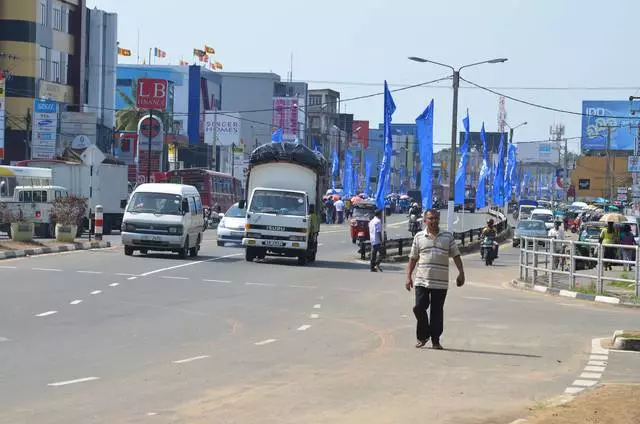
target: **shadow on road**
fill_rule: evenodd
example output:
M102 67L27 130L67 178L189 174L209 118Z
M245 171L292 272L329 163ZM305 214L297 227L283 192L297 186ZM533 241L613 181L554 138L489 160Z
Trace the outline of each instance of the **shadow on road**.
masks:
M525 354L505 352L483 351L479 350L457 349L453 348L444 348L445 351L462 353L481 354L487 355L510 356L516 357L533 358L543 358L539 355Z

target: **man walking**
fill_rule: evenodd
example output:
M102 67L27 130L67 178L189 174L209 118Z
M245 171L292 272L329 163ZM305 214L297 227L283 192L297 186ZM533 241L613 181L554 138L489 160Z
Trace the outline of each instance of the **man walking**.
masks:
M415 296L416 300L413 311L417 321L416 335L417 339L416 348L421 348L431 339L433 349L444 349L440 343L440 338L443 331L443 310L449 283L449 258L452 257L458 270L457 287L464 286L465 276L459 250L453 234L449 232L441 232L439 228L439 211L429 208L424 214L425 229L417 234L414 239L407 269L407 278L405 286L409 292L415 285ZM414 284L413 273L416 269ZM430 314L426 313L430 307Z
M378 209L375 212L374 216L368 224L370 237L371 247L371 255L370 268L371 272L376 272L381 269L379 266L381 259L380 252L382 240L382 221L381 223L382 211Z

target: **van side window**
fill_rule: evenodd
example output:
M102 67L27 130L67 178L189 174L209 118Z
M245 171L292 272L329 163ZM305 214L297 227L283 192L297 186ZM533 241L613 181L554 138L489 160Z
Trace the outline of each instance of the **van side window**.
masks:
M62 198L63 196L62 197L62 192L60 190L56 190L55 193L55 199Z
M43 191L41 192L42 202L46 203L48 200L48 195L47 191Z
M189 201L190 211L192 215L196 215L197 214L195 201L194 197L189 197L188 199Z
M42 202L42 192L40 191L34 191L33 194L33 202L38 203Z
M196 207L196 211L199 215L200 214L202 210L202 206L200 197L196 197L195 199Z
M23 202L24 200L24 192L20 191L18 194L19 200L19 202Z
M33 191L24 191L24 202L27 203L32 203L32 197L33 199L32 192Z

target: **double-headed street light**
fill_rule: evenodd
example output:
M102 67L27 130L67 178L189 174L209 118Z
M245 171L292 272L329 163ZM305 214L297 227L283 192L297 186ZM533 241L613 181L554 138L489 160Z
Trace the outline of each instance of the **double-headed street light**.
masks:
M429 63L449 68L453 72L452 76L453 84L453 101L452 126L450 164L449 181L449 199L448 204L447 227L447 231L453 231L455 192L454 194L456 167L457 135L457 123L458 95L460 79L460 72L462 69L484 64L493 64L506 62L508 58L497 58L469 64L456 69L452 66L438 62L418 57L410 57L407 59L421 63Z
M520 127L529 124L526 121L519 124L513 127L512 127L505 121L503 121L505 125L509 128L509 143L512 143L513 141L514 130Z

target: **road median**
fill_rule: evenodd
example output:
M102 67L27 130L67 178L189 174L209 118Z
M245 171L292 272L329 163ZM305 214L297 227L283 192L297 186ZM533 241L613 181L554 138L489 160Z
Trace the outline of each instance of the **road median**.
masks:
M37 241L26 243L8 240L0 242L0 260L55 253L81 250L100 249L111 247L111 243L107 241L78 241L74 243L60 243L53 240L49 240Z

